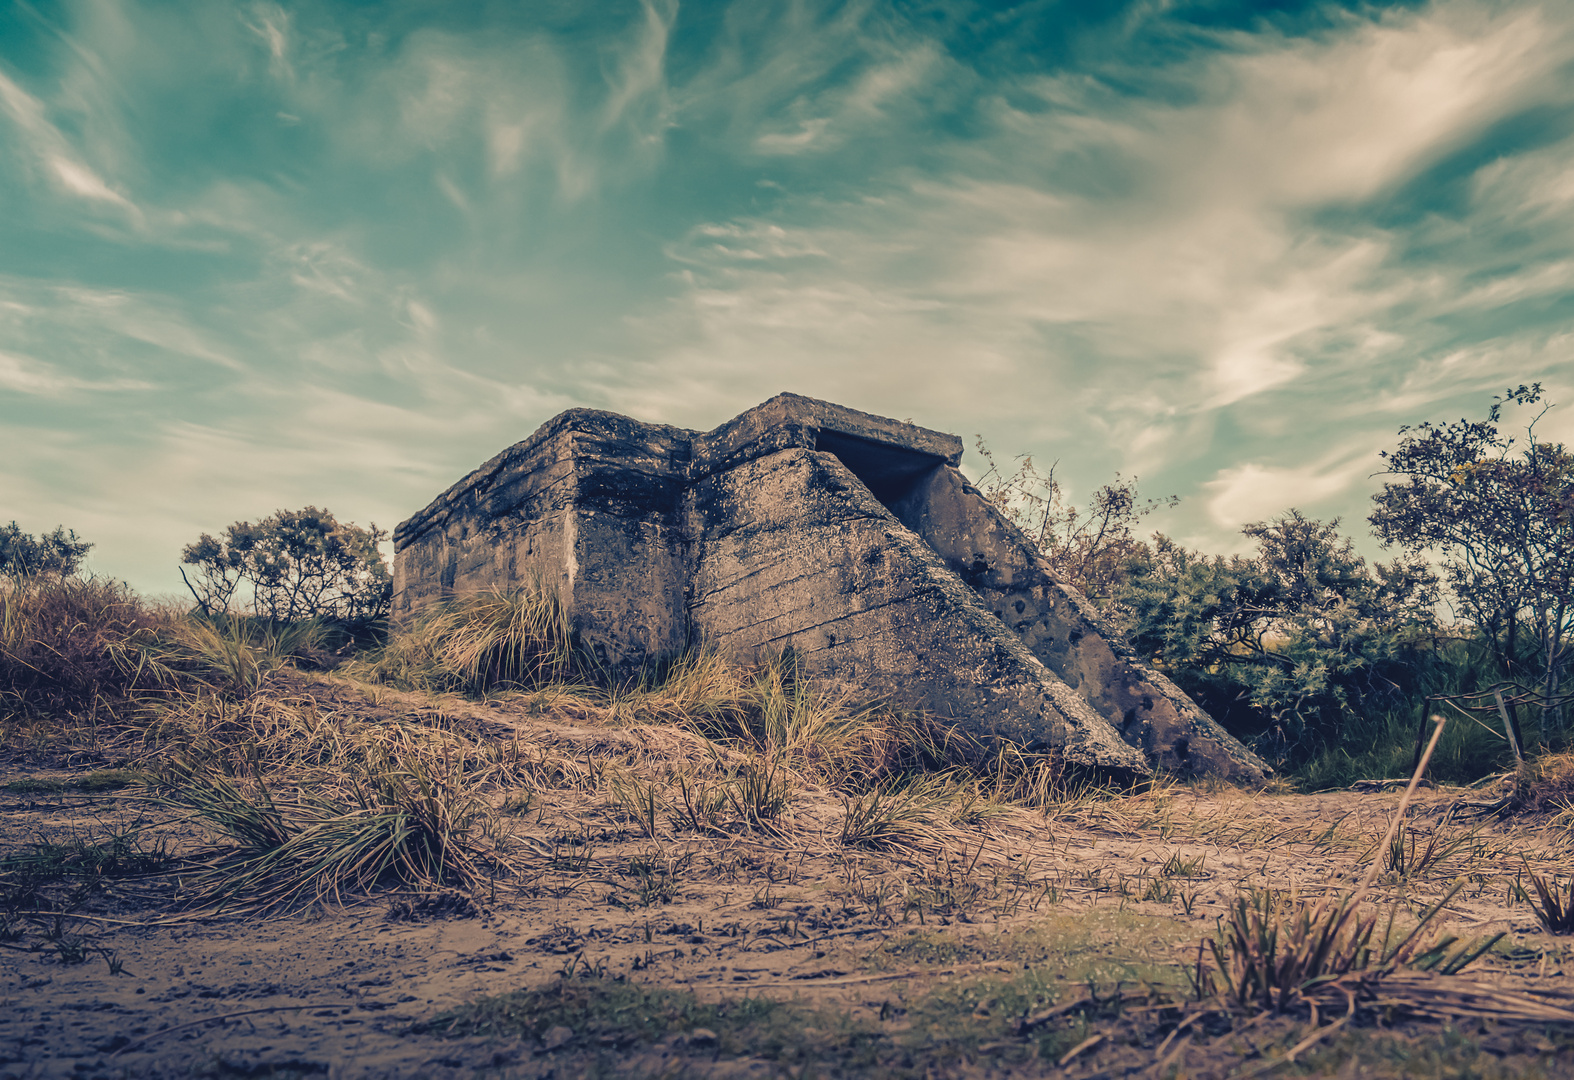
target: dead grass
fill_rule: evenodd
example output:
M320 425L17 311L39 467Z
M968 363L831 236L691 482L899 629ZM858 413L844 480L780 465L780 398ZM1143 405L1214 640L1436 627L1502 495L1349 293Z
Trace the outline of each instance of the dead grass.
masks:
M574 660L568 616L556 592L537 581L532 587L465 596L424 610L409 628L392 636L386 647L368 660L357 664L354 673L370 681L435 692L459 692L475 695L502 690L530 689L561 683L574 677Z
M54 719L71 721L109 711L131 691L144 683L142 669L126 662L138 642L149 639L168 624L167 616L146 606L127 585L108 579L67 577L0 581L0 700L13 723L23 719Z
M352 802L299 793L279 799L260 781L244 782L187 767L166 774L168 804L189 809L236 843L195 878L201 890L196 903L221 907L238 903L265 908L326 901L341 902L347 892L367 892L383 884L418 890L457 890L474 894L498 877L511 877L519 871L515 859L480 826L490 808L471 791L455 761L380 762L351 777Z
M1379 981L1405 966L1450 975L1457 973L1505 936L1501 933L1460 945L1456 937L1427 935L1428 927L1462 886L1455 886L1438 902L1428 907L1407 931L1398 928L1398 912L1391 908L1386 915L1362 907L1350 896L1306 902L1264 891L1236 898L1217 935L1206 940L1223 986L1215 984L1199 953L1196 986L1199 996L1220 995L1241 1008L1258 1007L1282 1013L1315 997L1329 999L1332 991L1370 997ZM1385 927L1381 936L1373 938L1379 923Z
M1565 885L1554 875L1548 879L1529 871L1528 875L1535 893L1533 900L1536 917L1549 934L1565 934L1574 933L1574 878Z
M1506 1023L1563 1023L1568 1000L1470 982L1465 965L1494 962L1493 937L1447 925L1456 907L1514 897L1509 866L1527 849L1522 893L1551 932L1574 903L1550 856L1495 820L1462 825L1438 811L1391 828L1330 798L1328 814L1287 820L1274 796L1159 782L1128 791L1069 776L1054 757L992 744L812 685L782 656L753 669L701 649L640 680L611 689L573 680L558 608L539 597L489 596L450 605L373 657L326 675L300 672L290 658L320 647L320 634L241 622L152 621L120 637L117 691L100 695L94 753L136 784L151 776L163 808L208 830L207 849L181 852L182 902L211 910L301 909L397 895L414 919L437 896L456 913L531 903L601 913L628 935L598 959L581 938L559 978L443 1015L442 1031L519 1034L613 1068L621 1055L706 1028L705 1054L761 1057L798 1070L819 1061L846 1075L922 1075L931 1065L964 1073L977 1060L1170 1070L1183 1039L1275 1024L1274 1067L1294 1065L1367 1018L1475 1009ZM768 995L709 1001L701 993L630 981L724 948L803 958L805 970L781 960L771 976L796 995L800 974L851 986L902 986L853 1009ZM96 839L35 850L74 867L117 849ZM652 921L693 920L664 962L652 941ZM1543 810L1558 810L1560 765L1545 763ZM40 784L39 795L82 795L87 780ZM1293 890L1271 883L1269 865L1296 873ZM1217 918L1215 933L1197 940L1202 919Z
M862 794L844 796L844 813L839 839L843 845L881 849L935 850L957 833L948 826L959 800L955 786L935 777L919 777L903 783L887 783Z
M1513 804L1515 809L1531 813L1555 815L1555 820L1570 839L1574 839L1574 749L1556 753L1547 753L1528 762L1517 779Z

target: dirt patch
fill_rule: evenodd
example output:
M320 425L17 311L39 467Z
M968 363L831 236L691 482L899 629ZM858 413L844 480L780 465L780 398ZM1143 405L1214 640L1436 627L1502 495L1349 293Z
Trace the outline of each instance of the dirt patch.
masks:
M1186 1002L1199 945L1238 897L1272 891L1308 896L1350 888L1365 869L1398 798L1396 791L1272 796L1182 788L1126 798L1072 798L1049 813L997 808L919 851L857 850L837 841L845 803L830 791L800 790L778 822L695 835L660 817L646 830L626 808L571 787L537 789L512 824L531 871L478 896L391 893L284 914L218 914L181 909L218 841L138 788L82 784L85 773L11 768L0 773L0 851L39 882L32 900L12 891L0 970L0 1077L760 1075L1224 1075L1271 1064L1308 1034L1306 1016L1194 1017ZM1527 872L1566 873L1568 850L1529 821L1494 817L1473 792L1423 791L1378 897L1394 902L1400 925L1463 879L1439 929L1462 937L1506 933L1473 970L1475 981L1523 994L1574 992L1574 950L1543 931L1524 892ZM1303 1051L1288 1069L1384 1075L1574 1075L1570 1026L1379 1013ZM494 734L585 761L700 761L704 743L668 729L605 730L554 722L528 711L464 706L443 722L497 725ZM121 862L88 863L116 843Z

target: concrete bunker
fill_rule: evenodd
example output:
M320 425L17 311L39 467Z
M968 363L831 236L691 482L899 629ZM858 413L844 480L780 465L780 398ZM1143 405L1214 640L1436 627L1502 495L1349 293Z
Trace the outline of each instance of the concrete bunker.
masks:
M598 410L570 409L460 481L395 530L395 614L400 618L448 596L540 580L560 590L581 646L609 670L630 670L703 640L737 655L790 647L807 675L946 718L983 737L1060 750L1069 762L1130 773L1164 770L1256 782L1272 771L1127 647L1079 592L1061 583L1033 546L958 470L963 444L954 436L784 393L707 433L649 424Z

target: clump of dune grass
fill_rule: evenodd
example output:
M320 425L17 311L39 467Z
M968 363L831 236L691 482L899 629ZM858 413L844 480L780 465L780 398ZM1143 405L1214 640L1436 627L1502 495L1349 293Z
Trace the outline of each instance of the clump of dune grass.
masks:
M664 663L655 665L630 681L609 688L608 701L611 721L674 726L721 738L736 738L748 728L748 713L753 706L752 683L748 668L703 645L686 651Z
M513 857L501 847L495 831L481 827L488 809L459 766L439 759L388 759L354 773L347 800L299 792L282 799L258 779L242 780L188 765L175 767L167 776L167 804L188 809L235 844L198 877L200 904L217 906L286 907L309 901L342 901L346 893L365 893L381 887L478 892L484 885L518 871Z
M1063 762L1058 754L1026 751L1012 743L1002 741L988 748L969 746L965 757L971 760L973 772L982 788L993 800L1044 810L1064 804L1068 796L1089 788L1085 783L1073 789L1068 787L1068 779Z
M1531 813L1551 813L1556 814L1574 809L1574 750L1544 753L1526 762L1518 776L1512 804L1514 809Z
M791 803L794 792L793 776L781 759L761 756L741 769L730 779L725 791L729 804L742 820L756 827L766 827L783 814Z
M835 786L865 787L899 773L944 764L935 754L938 727L921 718L909 717L879 702L860 702L852 693L818 683L802 675L791 653L779 653L749 665L703 647L680 656L655 677L618 690L613 695L614 714L629 721L680 726L732 749L780 763L813 780Z
M1570 880L1566 887L1561 886L1557 877L1544 878L1530 871L1527 863L1526 870L1535 893L1531 902L1538 920L1549 934L1563 934L1574 933L1574 879Z
M41 577L0 580L0 703L13 715L62 718L111 710L145 679L138 666L126 662L135 642L148 639L169 622L168 616L145 605L128 585L108 578Z
M1282 1012L1306 999L1338 999L1339 993L1367 993L1382 978L1403 967L1455 975L1503 937L1504 933L1462 944L1453 935L1434 939L1423 932L1463 886L1461 882L1423 912L1412 928L1396 937L1396 917L1390 910L1381 937L1373 937L1381 917L1351 896L1302 903L1265 890L1235 900L1216 935L1206 941L1223 984L1218 990L1236 1004ZM1199 958L1198 978L1212 983Z
M1028 751L1008 741L982 737L926 716L903 712L803 676L791 651L747 663L704 647L693 649L642 678L608 691L608 715L612 723L665 725L688 729L718 746L765 764L757 772L781 769L810 786L819 785L840 793L844 803L845 843L856 846L899 848L904 833L928 844L930 833L964 820L970 824L1018 806L1060 813L1124 793L1095 777L1070 775L1056 751ZM704 833L718 830L721 812L734 803L739 776L724 782L684 781L672 802L671 817L685 828Z
M1385 919L1360 905L1360 894L1308 903L1263 892L1237 899L1215 936L1206 942L1218 966L1219 986L1199 947L1193 981L1200 1005L1192 1020L1211 1011L1281 1013L1304 1009L1309 1017L1309 1033L1267 1068L1287 1063L1349 1022L1364 1008L1388 1017L1399 1015L1564 1025L1574 1022L1574 1001L1558 991L1518 992L1495 985L1455 977L1506 935L1502 932L1462 943L1456 936L1429 933L1430 924L1464 885L1460 881L1438 902L1425 909L1410 930L1398 933L1395 904ZM1380 921L1385 925L1380 937L1374 933ZM1338 1016L1329 1024L1320 1022L1327 1015Z
M296 785L347 796L358 775L381 768L386 761L446 761L463 770L469 784L478 789L546 781L547 773L565 770L580 774L590 766L509 740L481 737L470 721L444 711L441 705L393 713L367 713L316 693L311 685L292 684L244 698L198 689L164 696L146 705L141 730L142 747L136 755L150 766L178 758L208 771Z
M0 734L55 751L134 743L139 736L153 749L171 717L201 711L234 712L258 693L269 673L320 649L328 629L317 620L291 624L224 614L206 616L145 602L123 583L103 578L52 577L0 582L0 714L8 719Z
M887 782L859 795L843 798L843 821L838 839L846 846L882 849L934 849L953 831L948 826L959 801L959 790L940 777L920 776L904 782Z
M633 821L648 838L656 840L661 817L667 808L667 801L658 784L623 770L617 770L608 777L607 789L613 801Z
M328 634L328 627L318 619L287 623L265 618L221 613L209 616L193 612L163 620L155 632L129 639L116 657L121 665L138 671L138 685L151 691L204 690L240 699L259 691L268 673L291 664L299 656L319 652Z
M464 596L429 608L418 615L410 627L394 635L383 651L360 672L373 681L438 692L458 692L475 695L507 689L530 689L570 679L575 673L569 618L556 590L537 582L525 588Z
M780 756L751 755L725 766L718 760L702 768L687 767L671 770L664 780L644 778L623 767L606 768L604 789L610 804L643 834L653 840L658 837L664 817L673 829L708 835L724 835L740 828L778 832L777 822L792 805L800 778Z

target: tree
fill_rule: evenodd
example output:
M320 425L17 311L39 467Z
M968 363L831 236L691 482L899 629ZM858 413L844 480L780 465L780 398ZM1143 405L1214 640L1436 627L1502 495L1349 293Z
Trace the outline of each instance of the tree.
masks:
M94 544L79 540L75 532L58 525L52 533L42 533L35 537L22 531L14 519L8 526L0 526L0 576L15 579L37 576L67 577L76 573L83 559Z
M212 615L229 611L238 594L249 592L252 613L285 622L317 617L344 622L362 622L386 615L392 592L392 577L377 545L389 535L374 525L369 529L337 521L330 511L307 507L298 511L281 511L256 523L236 522L219 539L205 533L182 551L182 563L196 568L195 581L182 569L181 574L203 613Z
M980 491L1034 542L1062 581L1077 588L1090 598L1107 604L1124 577L1127 564L1146 546L1133 535L1133 528L1155 510L1179 505L1178 496L1144 500L1139 497L1137 478L1120 476L1095 491L1085 514L1066 501L1053 464L1047 474L1038 473L1030 456L1021 457L1017 468L1010 476L1002 473L981 436L975 446L988 467L979 484Z
M1116 598L1125 611L1132 646L1167 671L1226 724L1251 739L1260 753L1282 762L1339 742L1346 720L1381 701L1399 698L1416 665L1418 649L1432 625L1437 579L1421 561L1409 558L1369 567L1334 522L1320 522L1292 509L1276 520L1247 525L1242 532L1259 544L1257 556L1211 557L1185 549L1161 534L1133 560Z
M1526 424L1523 443L1498 428L1505 406L1538 404L1543 394L1540 384L1522 385L1494 398L1485 420L1400 427L1398 448L1384 454L1386 473L1400 479L1383 485L1370 520L1378 539L1412 554L1437 553L1456 615L1476 629L1503 679L1538 683L1544 734L1563 729L1558 690L1574 639L1574 459L1563 444L1540 442L1534 429L1551 405L1544 406Z

